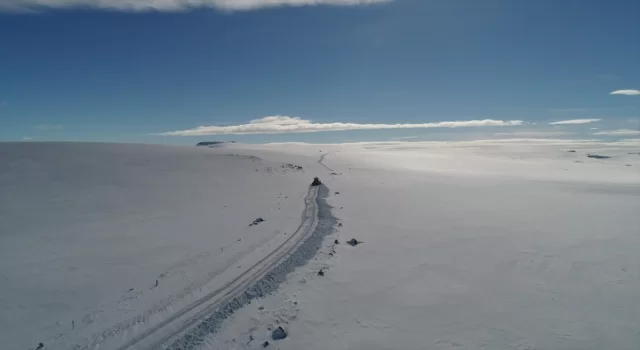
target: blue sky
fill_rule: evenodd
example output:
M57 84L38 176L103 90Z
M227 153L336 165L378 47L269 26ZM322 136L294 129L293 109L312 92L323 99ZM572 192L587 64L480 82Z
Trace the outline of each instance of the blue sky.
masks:
M100 8L91 0L0 0L0 141L45 140L140 142L189 144L202 140L236 140L242 142L267 142L288 141L333 142L387 140L435 140L510 137L639 138L640 98L640 2L636 0L549 0L527 1L505 0L397 0L393 1L321 0L331 4L306 6L307 0L279 0L284 6L263 7L265 0L193 0L193 8L184 8L182 0L102 0ZM548 125L564 120L581 120L570 124Z

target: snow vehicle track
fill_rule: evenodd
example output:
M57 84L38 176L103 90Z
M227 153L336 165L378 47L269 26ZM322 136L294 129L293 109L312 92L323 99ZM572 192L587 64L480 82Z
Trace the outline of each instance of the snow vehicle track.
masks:
M252 300L266 295L276 290L294 268L304 265L318 250L324 237L332 232L335 221L324 199L329 192L326 186L310 187L306 197L301 223L295 232L270 253L233 280L180 310L168 318L139 334L118 348L119 350L136 349L193 349L199 346L207 335L215 332L226 317ZM93 349L103 341L103 337L94 337L91 343L75 349Z
M318 164L325 168L326 169L331 172L334 172L334 170L326 165L324 162L324 161L328 155L329 155L334 152L328 152L321 155L321 156L319 160L318 159Z

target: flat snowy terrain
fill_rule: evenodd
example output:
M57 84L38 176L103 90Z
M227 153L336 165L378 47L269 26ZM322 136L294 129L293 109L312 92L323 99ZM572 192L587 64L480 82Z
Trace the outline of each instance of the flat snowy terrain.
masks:
M343 226L325 242L324 251L305 269L297 270L275 296L262 299L232 315L219 333L208 338L209 349L260 349L265 340L277 349L522 349L638 349L640 342L640 181L640 158L638 142L603 144L592 142L492 141L461 143L390 143L332 146L266 146L271 149L301 153L330 152L323 162L337 174L326 181L334 194L329 201ZM276 343L269 338L271 329L281 325L288 331L288 338ZM353 248L343 243L352 238L365 242ZM588 158L589 154L612 156L607 159Z
M0 310L0 349L33 349L41 342L49 349L87 348L117 349L146 330L198 301L240 276L274 250L301 225L301 218L313 173L308 167L319 167L315 158L310 165L267 161L208 148L104 144L0 144ZM259 217L265 221L250 226Z
M380 143L332 145L229 145L213 148L94 144L0 144L0 343L6 349L35 349L40 341L48 349L148 349L152 348L273 349L638 349L640 317L640 145L636 140L613 143L585 141L504 140L457 143ZM287 332L287 339L272 341L270 332L281 325ZM327 188L334 221L321 205ZM319 176L327 187L308 187L312 177ZM320 239L320 251L304 244ZM353 247L344 243L352 237L363 243ZM314 236L322 228L328 237ZM266 220L250 227L259 216ZM610 156L599 160L588 155Z

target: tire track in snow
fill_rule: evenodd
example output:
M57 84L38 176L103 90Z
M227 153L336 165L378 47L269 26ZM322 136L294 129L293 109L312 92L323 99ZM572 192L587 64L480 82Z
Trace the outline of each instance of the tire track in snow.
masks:
M310 187L306 198L300 227L273 251L229 283L215 290L138 335L118 348L119 350L140 349L193 349L199 346L207 335L215 332L229 315L256 298L263 297L273 292L286 280L286 276L297 267L305 265L315 254L321 246L323 238L332 232L336 222L326 201L329 191L326 186ZM101 343L114 336L116 332L108 332L108 334L96 334L90 343L83 346L76 346L75 349L90 349L99 347ZM323 156L318 162L322 165ZM141 324L148 320L141 320Z
M336 176L333 174L335 174L335 170L326 165L324 162L327 156L335 152L327 152L321 156L317 163L323 167L329 172L328 175L329 177L330 175L330 179L329 183L334 183Z
M324 201L330 192L325 185L317 187L310 187L305 200L305 207L301 216L301 222L296 231L292 234L273 251L228 283L172 314L172 315L138 334L117 348L119 350L168 349L191 349L196 348L208 334L215 333L226 317L252 300L273 293L286 279L286 275L297 267L305 265L315 254L321 246L324 237L333 232L336 221L331 212L331 207ZM88 350L100 348L120 334L126 334L135 330L139 326L149 322L152 316L138 315L132 319L95 334L86 343L74 345L73 350ZM328 153L321 157L318 163L328 169L322 162Z
M328 153L323 154L318 161L318 165L319 164L329 171L331 172L335 172L334 170L329 167L325 164L324 163L325 158L332 152L328 152Z
M164 348L164 344L201 322L205 315L213 313L216 309L221 308L238 294L245 290L255 281L262 277L287 254L297 246L316 225L317 217L317 187L310 187L305 200L305 207L303 211L301 223L297 230L292 234L273 251L245 271L233 280L208 294L138 335L119 348L119 350L134 349L153 349ZM90 346L85 349L94 348Z
M326 199L329 194L329 190L325 185L316 187L316 194L313 203L316 224L311 232L301 238L299 245L293 247L283 254L284 259L275 261L259 279L248 281L250 286L247 290L241 289L224 300L215 312L203 320L198 318L199 324L173 340L167 348L157 344L153 349L160 348L172 350L191 350L200 347L208 335L217 332L226 318L255 299L264 297L276 291L281 283L285 282L288 274L292 272L298 267L304 266L317 252L321 247L325 237L333 232L336 221L331 212L332 207L327 204ZM166 340L163 345L167 344Z

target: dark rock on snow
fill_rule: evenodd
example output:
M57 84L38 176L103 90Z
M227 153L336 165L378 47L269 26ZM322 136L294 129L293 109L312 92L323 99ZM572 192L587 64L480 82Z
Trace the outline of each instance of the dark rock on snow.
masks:
M334 244L340 244L340 242L336 239L334 242Z
M588 154L587 156L588 158L601 159L608 159L612 157L608 156L598 155L592 154Z
M571 153L576 153L576 151L574 150L569 150L566 152Z
M249 226L254 226L259 224L260 223L265 221L264 219L260 217L260 218L255 219Z
M311 185L312 186L320 186L322 183L319 179L318 177L315 177Z
M281 165L281 168L286 169L290 169L298 171L302 171L303 169L303 167L298 165L292 164L288 163L290 164L285 164Z
M323 270L321 269L317 274L320 276L324 276L325 274Z
M263 348L265 348L269 346L270 345L268 341L265 341L262 345Z
M352 246L358 246L356 245L360 244L364 242L359 241L354 238L352 238L352 239L346 242L348 244Z
M284 339L287 337L287 333L286 332L283 328L279 326L278 328L273 331L272 335L272 339L275 340L279 340Z

